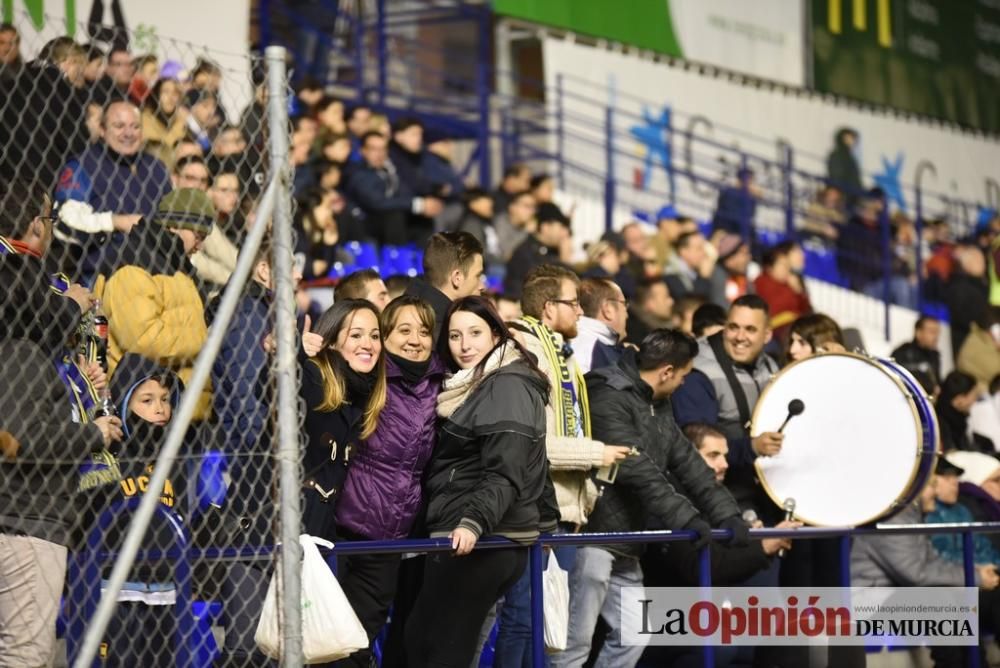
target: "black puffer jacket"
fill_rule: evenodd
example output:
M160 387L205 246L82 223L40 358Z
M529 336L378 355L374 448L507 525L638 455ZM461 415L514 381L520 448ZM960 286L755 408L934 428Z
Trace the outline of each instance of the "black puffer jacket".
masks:
M584 529L590 533L602 532L640 531L647 528L649 518L653 518L662 526L677 529L686 527L699 513L716 527L724 519L741 514L735 501L727 490L716 483L712 472L674 421L668 400L654 401L651 387L640 378L634 351L629 350L616 365L593 371L586 376L594 438L603 442L634 446L640 451L620 463L615 483L606 487ZM629 556L638 556L644 548L639 544L608 546L609 550ZM666 477L667 471L681 480L694 502L677 492Z
M425 475L425 489L428 499L426 524L432 535L445 535L460 526L481 535L501 535L520 542L532 542L541 531L553 530L559 518L553 487L549 477L545 446L546 425L544 407L549 393L545 381L523 361L515 361L488 375L463 403L440 427L438 444Z

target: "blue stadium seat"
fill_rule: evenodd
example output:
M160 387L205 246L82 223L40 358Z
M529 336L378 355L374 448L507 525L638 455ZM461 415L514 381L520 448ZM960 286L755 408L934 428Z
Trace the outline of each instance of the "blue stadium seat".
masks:
M356 269L378 268L378 253L375 245L370 243L353 241L345 243L344 248L354 256L355 260L354 264Z
M948 308L945 304L937 302L924 302L921 307L922 314L931 316L943 322L948 322L950 319L950 314Z
M197 468L195 513L199 514L205 511L210 507L223 507L227 496L227 486L223 475L228 469L228 460L223 452L215 450L208 450L194 464Z
M327 274L327 278L336 279L342 278L354 270L354 265L346 265L341 262L336 262L331 267Z

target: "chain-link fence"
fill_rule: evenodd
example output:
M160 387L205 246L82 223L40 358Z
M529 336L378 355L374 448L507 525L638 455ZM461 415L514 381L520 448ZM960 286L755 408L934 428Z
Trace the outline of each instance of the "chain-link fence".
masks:
M66 22L16 14L0 30L0 347L4 354L0 404L0 665L115 665L119 666L270 665L253 641L280 542L297 555L301 484L293 290L296 283L289 207L288 130L284 53L279 49L265 58L224 54L150 33L80 24L66 36ZM298 653L298 559L289 558L278 592L295 605L279 605L289 658Z

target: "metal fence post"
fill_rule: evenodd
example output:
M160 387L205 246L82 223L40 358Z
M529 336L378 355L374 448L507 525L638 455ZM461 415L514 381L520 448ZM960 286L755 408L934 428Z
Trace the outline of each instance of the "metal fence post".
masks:
M882 252L883 289L884 315L884 335L887 342L891 340L890 307L892 301L891 274L892 261L891 252L891 237L888 210L888 202L883 199L883 207L879 214L878 224L879 224Z
M536 541L530 548L529 562L530 578L532 665L536 668L544 668L545 664L544 626L543 572L544 555L542 543Z
M491 48L491 17L487 7L479 13L479 50L477 68L477 87L479 124L478 131L480 147L479 179L481 187L488 189L492 188L490 137L490 70L492 58Z
M669 160L665 167L668 182L669 192L669 200L672 205L676 205L677 199L675 170L673 163L674 159L673 142L673 114L671 109L667 106L666 125L663 131L666 135L663 139L669 149L667 153Z
M559 186L565 189L565 174L564 159L565 141L563 96L564 78L563 73L557 73L555 85L556 102L555 106L557 170Z
M795 238L795 205L794 207L795 193L793 180L794 168L794 150L790 144L783 144L784 154L783 168L784 176L784 196L786 232L790 238Z
M922 310L924 291L923 262L923 254L922 243L924 227L924 222L922 200L922 189L919 184L915 188L915 204L916 210L915 229L916 237L915 270L917 278L917 307L918 311Z
M609 104L605 110L605 144L606 170L604 196L605 214L605 229L610 232L613 227L613 215L616 196L614 162L614 107Z
M358 3L358 14L354 20L354 38L355 42L354 57L354 61L356 75L357 103L361 104L365 104L365 44L364 7L363 3Z
M976 587L976 576L974 538L974 533L965 530L962 534L963 561L964 571L964 583L966 587ZM968 665L972 668L979 668L981 664L979 646L968 647Z
M300 507L301 477L299 469L298 414L298 391L296 379L296 328L292 279L292 242L289 192L291 188L288 148L287 85L285 71L285 50L280 47L269 47L266 51L268 66L270 160L276 195L272 225L275 296L274 300L277 349L275 372L277 384L277 428L279 471L279 498L282 550L280 559L283 630L282 666L302 666L301 587Z
M386 28L386 4L385 0L377 0L376 7L377 12L376 21L376 28L378 67L378 91L377 95L378 103L383 112L385 104L387 87L388 83L387 76L387 70L388 50Z
M743 238L750 244L752 248L756 246L754 242L754 233L752 227L751 212L750 214L751 195L749 191L749 182L746 176L748 168L748 159L746 153L740 152L740 166L737 176L741 192L740 205L740 225Z
M699 586L703 592L703 598L710 598L710 590L712 585L711 570L711 544L707 544L698 550L698 574ZM703 668L714 668L714 647L706 641L702 648Z

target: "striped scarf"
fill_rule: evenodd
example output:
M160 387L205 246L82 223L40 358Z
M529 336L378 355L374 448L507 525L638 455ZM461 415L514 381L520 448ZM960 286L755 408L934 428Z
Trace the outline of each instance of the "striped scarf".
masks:
M579 402L583 433L587 438L591 438L591 429L587 391L583 376L578 365L574 365L572 374L567 361L568 355L563 355L562 348L553 331L534 317L524 316L522 320L529 332L538 339L547 362L556 375L558 394L557 400L552 402L555 415L556 435L575 437L578 433L577 415L574 409L574 395Z

